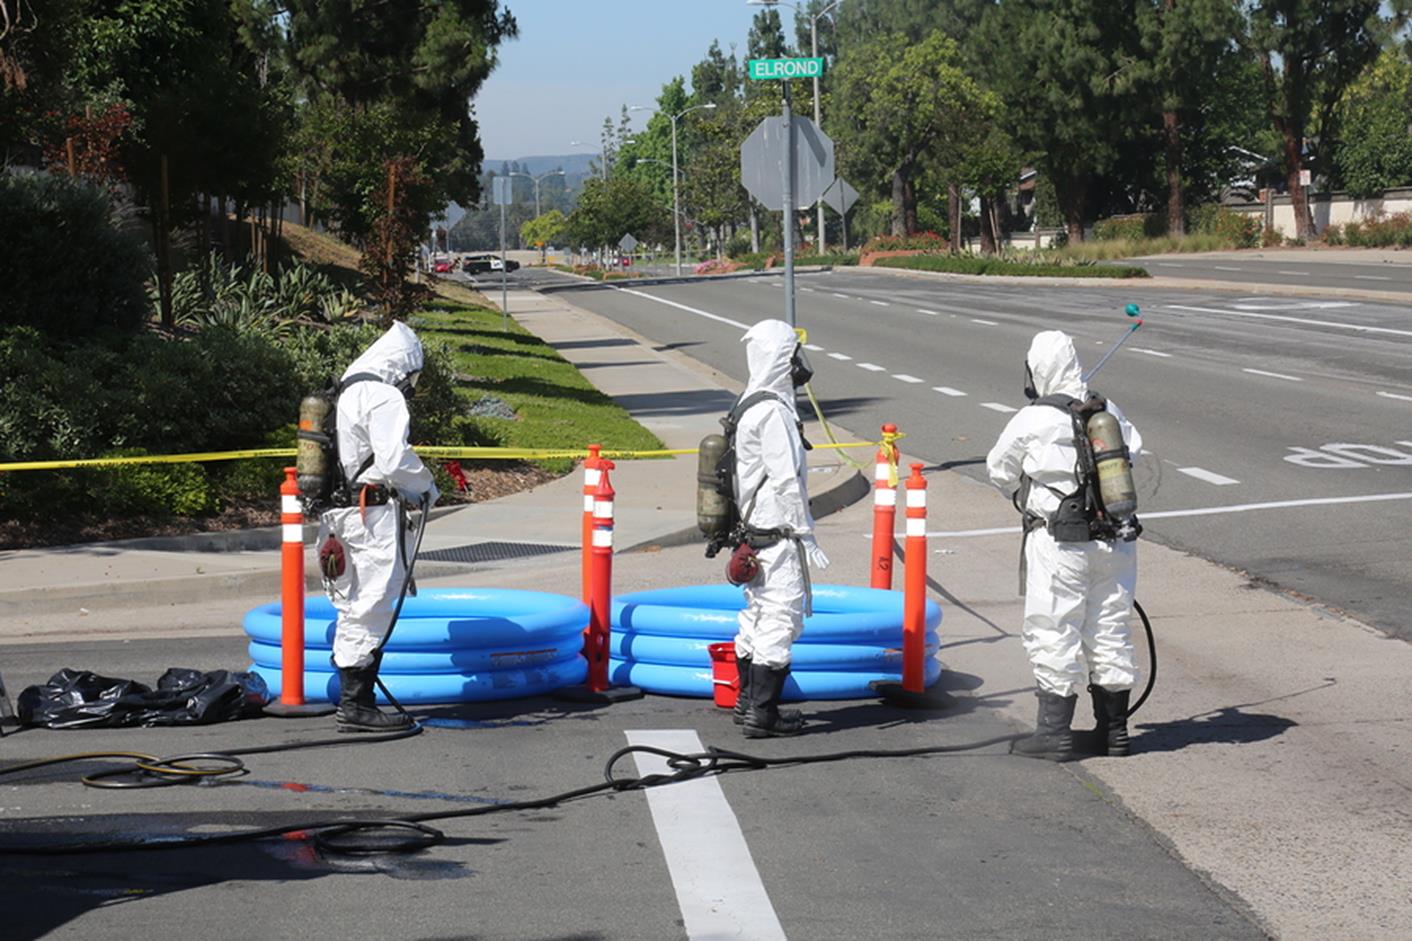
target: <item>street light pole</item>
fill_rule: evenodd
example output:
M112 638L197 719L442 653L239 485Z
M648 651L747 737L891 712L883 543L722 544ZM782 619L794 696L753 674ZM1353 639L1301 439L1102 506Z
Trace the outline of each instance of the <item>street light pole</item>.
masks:
M675 277L681 277L681 239L678 172L677 122L677 118L673 117L671 121L672 133L672 177L675 265Z

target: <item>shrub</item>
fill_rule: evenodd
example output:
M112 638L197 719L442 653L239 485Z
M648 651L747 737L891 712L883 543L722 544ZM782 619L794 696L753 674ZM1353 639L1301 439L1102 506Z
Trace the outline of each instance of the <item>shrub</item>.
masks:
M1102 241L1120 239L1135 240L1145 238L1157 238L1167 234L1166 213L1159 213L1132 214L1113 217L1098 221L1093 228L1093 238Z
M859 260L859 254L855 252L846 253L840 252L834 252L825 254L814 254L797 256L795 260L797 265L820 266L824 265L833 266L850 266L857 265Z
M1349 222L1344 230L1343 237L1348 245L1359 247L1405 247L1412 246L1412 214L1399 213L1389 216L1379 216L1360 222Z
M1284 244L1284 237L1282 231L1276 227L1272 227L1263 230L1260 234L1260 245L1263 247L1277 247ZM1243 245L1239 247L1248 247Z
M1251 248L1260 243L1263 225L1259 218L1251 214L1236 212L1220 205L1208 205L1194 208L1188 215L1191 231L1196 234L1215 235L1231 248Z
M862 249L862 253L902 250L944 251L949 249L949 242L936 232L926 231L904 236L884 235L875 236L866 243Z
M55 336L82 337L104 328L135 329L146 314L143 284L151 265L142 239L117 224L108 193L89 183L40 173L14 175L0 173L0 233L4 233L4 247L0 254L0 324L28 324Z
M880 259L875 263L880 266L974 275L1008 275L1064 277L1132 278L1149 277L1144 269L1131 266L1105 265L1064 265L1037 261L1033 263L962 255L915 255L911 256L896 256Z
M207 257L203 265L178 273L173 280L173 309L175 322L184 326L229 328L238 332L264 331L282 335L296 322L339 322L361 312L363 304L355 295L312 267L300 264L285 267L274 276L254 266L227 265L214 253ZM148 292L154 313L159 300L154 285Z
M157 517L182 516L197 516L216 509L217 501L210 488L205 468L198 464L154 464L150 465L124 465L93 471L96 485L92 492L102 494L103 511L115 516L144 515ZM135 447L104 456L139 456L149 452Z
M1343 228L1335 223L1326 227L1322 235L1324 243L1331 246L1338 246L1344 244Z

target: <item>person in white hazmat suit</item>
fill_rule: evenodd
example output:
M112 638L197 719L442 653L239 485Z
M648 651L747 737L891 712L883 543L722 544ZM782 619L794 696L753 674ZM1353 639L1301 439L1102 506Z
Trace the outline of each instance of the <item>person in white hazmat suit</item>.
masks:
M1025 513L1032 526L1025 543L1025 608L1022 636L1037 681L1038 715L1036 733L1015 743L1014 753L1059 762L1073 757L1076 742L1070 728L1079 689L1088 685L1098 725L1093 733L1082 733L1081 746L1098 754L1127 755L1127 703L1138 676L1129 625L1136 581L1136 543L1118 538L1092 538L1081 541L1056 541L1052 531L1062 495L1073 494L1080 486L1075 430L1069 413L1047 404L1033 404L1037 398L1058 394L1082 400L1089 394L1071 338L1061 331L1043 331L1034 337L1026 359L1030 382L1025 391L1033 403L1014 414L986 458L991 483L1010 493L1028 479ZM1142 437L1110 399L1106 408L1117 420L1131 457L1140 455Z
M744 588L746 607L739 613L735 649L740 680L737 714L747 738L795 735L802 731L805 721L799 711L779 709L792 658L792 644L801 634L809 604L808 566L825 569L829 561L815 540L807 490L806 450L795 405L795 388L809 380L810 371L795 330L783 321L766 319L745 333L749 379L739 402L759 392L774 393L750 406L740 417L735 434L735 491L748 540L757 548L759 572Z
M398 321L347 368L341 380L346 384L338 397L336 418L338 455L352 495L351 505L330 510L321 515L320 546L331 533L342 545L346 563L343 573L326 586L338 615L331 655L341 683L336 718L339 731L393 731L411 726L407 716L384 713L375 706L375 682L382 658L381 643L389 628L407 576L407 556L412 550L401 520L403 509L398 502L419 503L425 496L427 510L439 496L432 474L409 445L409 413L407 403L423 368L423 347L413 331Z

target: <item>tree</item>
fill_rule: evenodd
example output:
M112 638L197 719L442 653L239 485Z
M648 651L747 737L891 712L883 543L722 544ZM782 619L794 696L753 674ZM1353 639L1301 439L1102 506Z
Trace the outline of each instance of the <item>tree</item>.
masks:
M683 201L697 221L714 232L718 253L724 248L726 227L745 216L747 196L741 184L740 175L738 104L732 103L730 107L699 114L694 133L695 144L685 167L682 184Z
M1412 112L1412 66L1397 51L1384 51L1371 69L1347 89L1339 108L1339 125L1344 131L1334 153L1337 170L1346 189L1356 197L1377 197L1387 188L1412 183L1412 135L1408 131L1409 116Z
M1248 26L1246 43L1261 64L1269 117L1280 138L1298 239L1310 239L1314 234L1306 186L1301 178L1306 166L1307 135L1312 124L1321 128L1324 137L1333 139L1335 108L1343 93L1378 53L1379 0L1250 0L1245 4Z
M1039 154L1038 162L1054 187L1064 214L1069 240L1082 241L1094 179L1115 165L1119 144L1142 112L1134 108L1135 68L1133 21L1130 2L1107 0L1015 0L992 7L983 19L978 60L985 63L987 84L1004 100L1007 128L1021 148Z
M524 222L520 227L520 238L523 243L540 249L542 262L546 246L562 240L567 228L567 217L557 209L552 209L539 216Z
M638 181L626 176L615 176L608 179L587 179L577 206L567 219L567 236L576 246L603 247L616 244L625 234L631 233L642 242L662 241L670 230L670 220L665 208L658 204L649 189Z
M895 235L916 232L917 206L916 181L924 163L937 154L949 156L979 137L998 107L998 101L962 71L955 42L937 30L915 44L902 33L889 34L841 56L835 75L836 99L832 106L833 127L840 141L849 175L872 181L876 189L890 186L893 210L892 230Z
M1239 14L1231 0L1143 0L1137 6L1137 22L1141 52L1139 80L1148 84L1161 116L1161 132L1167 188L1166 215L1169 236L1180 237L1185 233L1183 188L1185 125L1210 100L1214 80L1222 76L1224 60L1238 53L1232 38L1240 28Z

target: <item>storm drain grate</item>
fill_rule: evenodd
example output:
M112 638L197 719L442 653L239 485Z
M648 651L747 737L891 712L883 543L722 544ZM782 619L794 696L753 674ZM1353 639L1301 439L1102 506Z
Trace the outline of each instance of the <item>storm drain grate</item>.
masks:
M473 563L522 558L579 550L579 546L552 544L490 541L422 552L418 555L419 560L450 562Z

